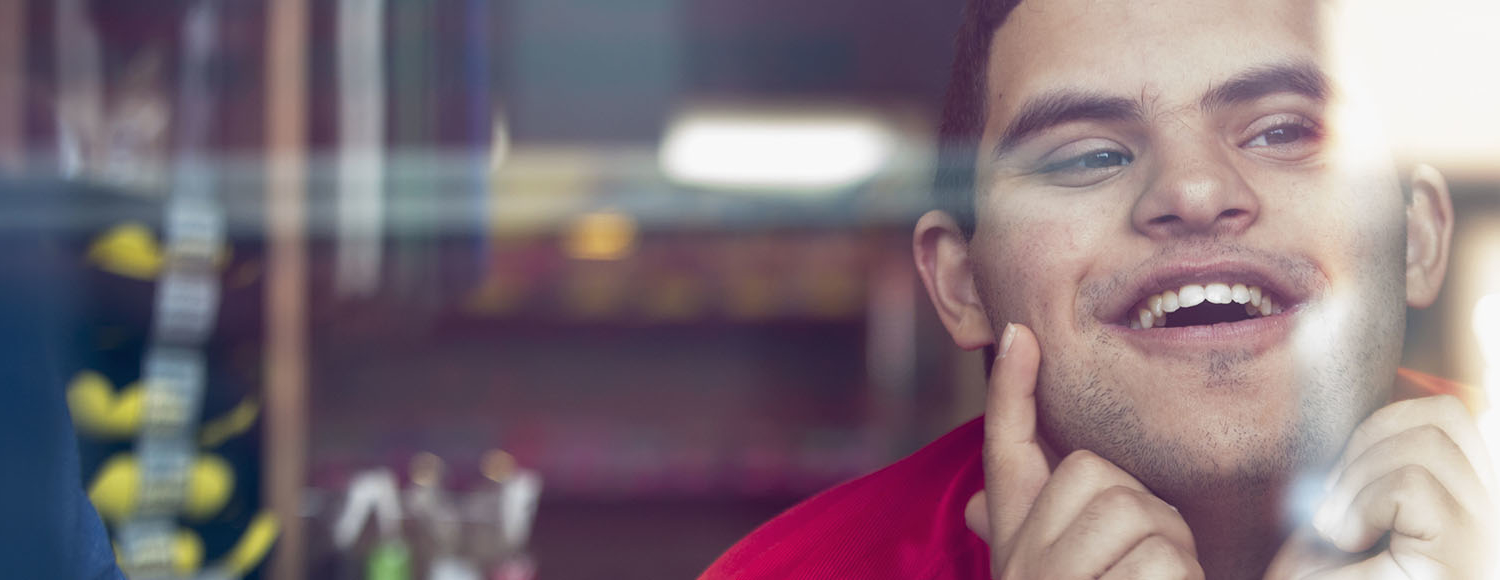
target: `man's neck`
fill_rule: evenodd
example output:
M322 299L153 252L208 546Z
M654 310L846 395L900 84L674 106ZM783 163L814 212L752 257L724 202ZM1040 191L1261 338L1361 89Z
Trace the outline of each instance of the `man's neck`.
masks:
M1281 519L1284 493L1279 488L1270 492L1265 491L1204 494L1201 501L1184 501L1176 504L1193 534L1199 562L1207 580L1251 580L1261 578L1291 530Z

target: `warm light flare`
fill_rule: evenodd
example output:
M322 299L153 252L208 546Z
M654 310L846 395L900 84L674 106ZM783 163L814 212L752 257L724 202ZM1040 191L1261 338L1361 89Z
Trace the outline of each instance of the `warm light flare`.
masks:
M1493 457L1500 448L1500 415L1495 410L1496 402L1500 400L1500 292L1483 296L1476 304L1472 319L1473 327L1485 365L1482 377L1484 391L1488 407L1481 417L1480 424L1486 443ZM1500 455L1495 458L1500 461Z
M1475 305L1472 319L1473 327L1484 361L1485 367L1482 378L1487 407L1478 420L1480 432L1491 457L1490 465L1500 465L1500 414L1495 411L1496 402L1500 400L1500 293L1493 293L1482 297ZM1500 554L1500 535L1493 539L1491 554ZM1500 578L1500 570L1493 566L1489 578ZM1492 521L1500 521L1500 513L1494 513ZM1492 494L1497 490L1491 489Z

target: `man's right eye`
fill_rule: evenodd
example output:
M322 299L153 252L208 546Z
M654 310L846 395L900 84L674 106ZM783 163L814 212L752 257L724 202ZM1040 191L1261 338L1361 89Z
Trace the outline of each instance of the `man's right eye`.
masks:
M1086 168L1101 168L1127 165L1132 161L1129 157L1122 153L1115 151L1100 151L1081 157L1081 165Z
M1079 155L1045 165L1039 172L1059 181L1059 185L1078 187L1090 185L1111 176L1121 168L1130 165L1134 158L1129 154L1115 149L1101 149Z

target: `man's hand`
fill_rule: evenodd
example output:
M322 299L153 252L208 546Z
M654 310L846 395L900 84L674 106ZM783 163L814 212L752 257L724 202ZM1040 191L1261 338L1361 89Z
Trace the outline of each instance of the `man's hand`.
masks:
M1052 471L1036 431L1035 387L1041 352L1032 331L1016 324L1007 326L1001 341L1000 355L990 376L985 423L985 490L971 498L965 512L967 525L990 544L992 577L999 579L1016 578L1203 578L1190 530L1176 510L1149 492L1140 482L1105 459L1086 451L1073 452Z
M1461 402L1449 395L1396 402L1381 409L1358 426L1324 485L1328 492L1315 514L1311 528L1300 530L1284 545L1265 576L1270 579L1313 578L1323 579L1404 578L1415 579L1484 578L1492 561L1490 535L1494 509L1489 492L1493 478L1485 446L1476 425ZM1388 546L1370 555L1380 541L1388 536Z

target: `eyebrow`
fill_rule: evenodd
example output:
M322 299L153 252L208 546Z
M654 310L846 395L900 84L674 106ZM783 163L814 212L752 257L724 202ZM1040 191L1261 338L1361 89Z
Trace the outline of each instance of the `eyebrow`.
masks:
M1144 117L1141 103L1136 100L1089 91L1075 90L1060 90L1041 95L1027 102L1002 133L993 150L993 158L1000 158L1029 137L1060 125L1077 121L1101 121L1106 122L1141 121ZM1317 66L1305 61L1290 61L1249 69L1210 89L1200 98L1199 105L1203 111L1211 111L1252 101L1272 94L1291 93L1319 101L1325 101L1331 88L1327 78Z
M1063 90L1045 94L1027 102L1009 124L996 144L993 153L995 158L1002 157L1011 149L1031 136L1056 126L1071 122L1087 120L1098 121L1137 121L1143 118L1140 103L1134 100L1085 91Z
M1318 67L1305 61L1295 61L1250 69L1210 89L1200 100L1200 109L1210 111L1255 100L1272 94L1285 93L1297 94L1317 101L1325 101L1330 90L1328 79Z

